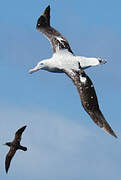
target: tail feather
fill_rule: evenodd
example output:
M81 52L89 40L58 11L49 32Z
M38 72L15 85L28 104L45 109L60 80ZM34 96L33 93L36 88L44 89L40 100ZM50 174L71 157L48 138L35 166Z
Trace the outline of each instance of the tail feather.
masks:
M98 58L97 59L99 60L100 64L104 64L108 62L107 61L106 59Z
M99 110L96 111L92 112L91 111L90 115L94 122L101 128L105 131L107 132L116 138L118 137L116 135L108 123L105 119L101 111Z

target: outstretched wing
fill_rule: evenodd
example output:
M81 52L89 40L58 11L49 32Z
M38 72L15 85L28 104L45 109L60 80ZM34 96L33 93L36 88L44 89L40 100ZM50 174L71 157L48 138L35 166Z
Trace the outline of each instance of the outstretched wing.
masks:
M16 151L15 147L14 149L12 146L6 156L5 163L5 167L6 173L7 173L10 166L11 161Z
M45 35L49 40L52 46L53 52L54 53L60 50L64 50L65 49L69 51L69 52L73 54L73 53L68 42L64 36L52 27L50 25L50 6L48 6L44 11L42 15L41 15L37 21L36 29L37 29Z
M82 69L79 63L79 71L72 70L70 71L63 69L63 70L72 80L77 88L78 91L81 99L82 104L85 110L90 116L95 123L101 128L106 131L113 136L117 138L116 134L114 132L110 126L105 119L101 111L100 110L97 97L96 94L93 84L91 80Z
M23 126L23 127L19 129L16 131L14 140L16 140L20 141L21 139L22 134L26 127L27 126Z

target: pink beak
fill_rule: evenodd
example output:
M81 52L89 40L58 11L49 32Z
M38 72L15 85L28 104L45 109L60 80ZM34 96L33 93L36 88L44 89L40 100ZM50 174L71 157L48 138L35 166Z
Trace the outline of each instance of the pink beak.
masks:
M29 70L29 73L32 74L34 72L38 71L39 69L36 65L34 68Z

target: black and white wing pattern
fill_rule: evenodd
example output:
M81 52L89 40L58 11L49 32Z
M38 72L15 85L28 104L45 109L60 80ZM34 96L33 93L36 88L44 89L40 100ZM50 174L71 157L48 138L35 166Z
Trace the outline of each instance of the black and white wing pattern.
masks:
M42 15L41 15L37 21L36 29L43 33L49 40L52 46L53 52L54 53L60 50L62 50L67 49L70 53L74 54L73 53L68 42L64 36L52 27L50 25L50 6L48 6L44 11Z
M16 152L16 148L13 147L12 146L6 156L5 162L5 166L6 172L7 173L10 166L11 161Z
M91 80L86 74L80 66L80 63L79 65L79 71L71 70L71 71L64 69L63 70L72 80L77 88L78 91L81 99L82 104L85 110L90 116L95 123L101 128L106 131L110 134L116 138L118 137L116 135L108 123L105 119L101 111L100 110L97 97L96 94L93 84Z

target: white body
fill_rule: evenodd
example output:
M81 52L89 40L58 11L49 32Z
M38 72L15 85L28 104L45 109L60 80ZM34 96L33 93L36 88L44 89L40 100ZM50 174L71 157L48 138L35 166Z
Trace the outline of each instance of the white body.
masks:
M28 72L32 73L41 69L46 70L52 72L57 72L55 73L62 72L63 72L62 69L66 69L70 70L74 69L75 70L79 70L78 62L79 64L80 62L80 66L84 69L89 67L94 66L101 64L103 64L107 61L105 60L103 60L99 58L89 58L81 56L75 56L71 53L67 51L69 50L61 50L57 51L57 52L53 54L52 58L40 61L35 68L32 69Z
M100 64L99 59L97 58L88 58L80 56L75 56L69 52L65 50L61 51L63 52L59 51L58 52L53 54L52 58L46 60L40 61L40 63L43 62L47 65L47 68L44 69L52 72L54 72L55 69L55 72L60 72L62 68L63 69L70 69L70 70L72 69L77 70L79 69L78 64L79 62L80 64L83 69L87 68L91 66L95 66Z

